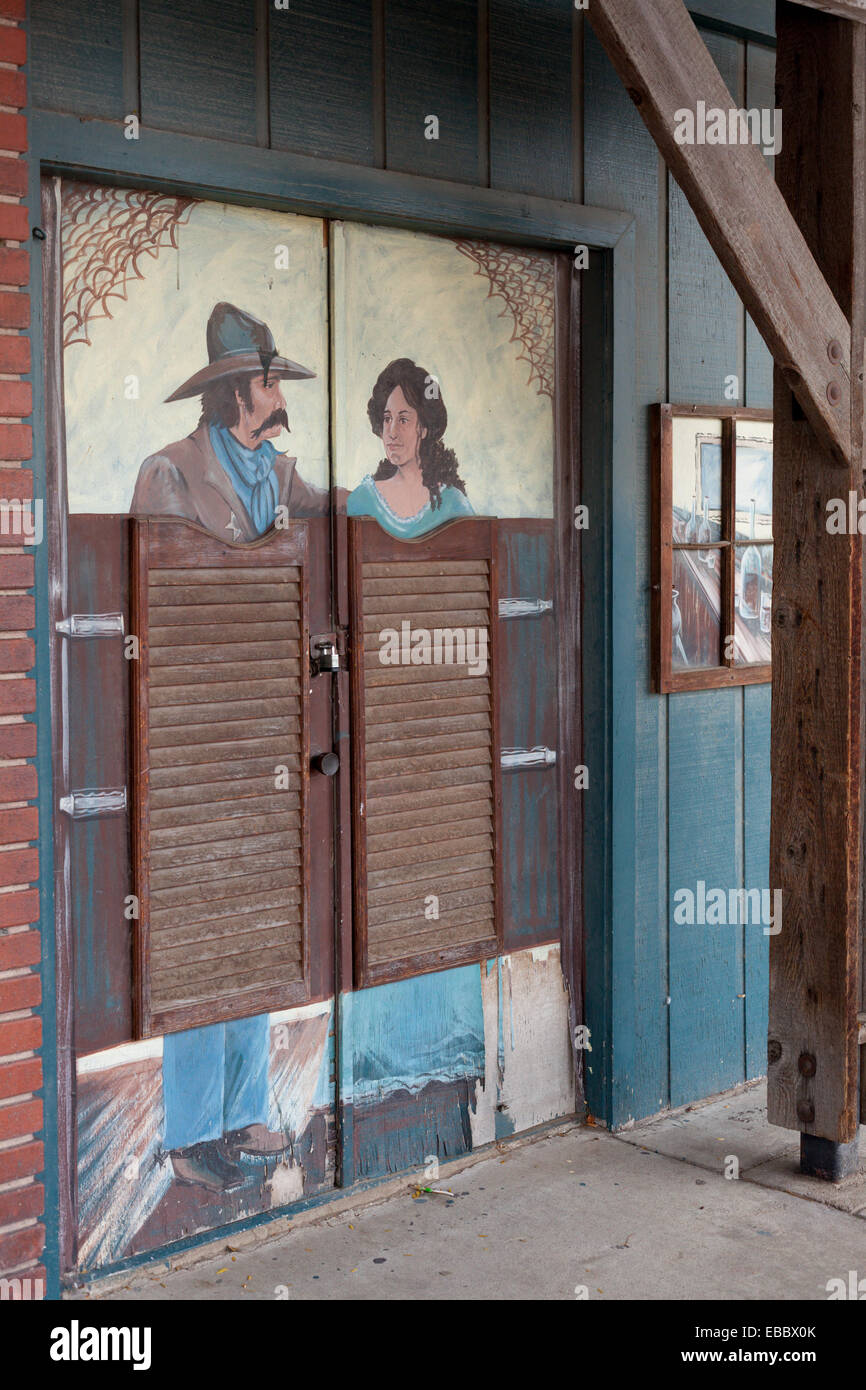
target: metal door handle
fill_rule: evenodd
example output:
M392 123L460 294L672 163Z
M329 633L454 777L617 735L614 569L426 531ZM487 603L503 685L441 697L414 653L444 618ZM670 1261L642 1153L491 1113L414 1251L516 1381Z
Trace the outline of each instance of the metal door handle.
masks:
M340 768L340 760L337 754L332 751L328 751L314 756L311 761L312 768L317 771L328 777L334 776Z

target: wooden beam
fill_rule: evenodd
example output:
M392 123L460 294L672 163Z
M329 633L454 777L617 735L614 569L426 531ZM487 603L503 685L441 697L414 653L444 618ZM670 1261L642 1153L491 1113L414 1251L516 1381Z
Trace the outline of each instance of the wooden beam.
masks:
M834 16L861 22L866 22L866 0L795 0L795 2L808 7L820 10Z
M862 493L863 342L866 329L864 196L866 28L796 4L777 4L777 92L783 108L785 138L775 166L780 188L842 309L850 318L853 342L850 469L843 474L808 422L798 417L788 384L777 369L774 386L774 558L773 575L770 883L782 893L782 931L770 941L768 1113L769 1122L842 1144L857 1137L859 1120L858 1071L860 990L862 730L861 682L862 536L827 532L828 500Z
M588 12L593 26L675 178L681 186L706 235L798 399L816 434L843 467L851 458L850 403L850 331L847 319L824 279L756 144L679 144L674 133L683 126L679 111L696 112L699 100L726 113L736 106L681 0L593 0ZM788 135L783 126L783 149Z

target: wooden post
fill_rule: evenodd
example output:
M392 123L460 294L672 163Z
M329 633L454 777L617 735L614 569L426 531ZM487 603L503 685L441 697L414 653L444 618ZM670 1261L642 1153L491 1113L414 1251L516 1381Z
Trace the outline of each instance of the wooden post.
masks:
M833 15L860 22L866 22L866 0L796 0L797 3L812 7Z
M770 941L769 1122L810 1135L803 1149L804 1166L825 1176L839 1176L857 1146L843 1153L832 1147L855 1142L859 1127L858 1016L860 1001L862 713L861 690L861 536L827 531L828 501L862 495L864 288L864 98L866 94L866 27L782 0L777 6L777 102L782 108L783 143L775 164L779 186L830 289L851 325L850 467L842 466L798 409L787 380L776 367L774 398L774 599L773 608L771 886L782 890L782 930ZM839 345L831 341L824 349L831 359ZM824 342L816 323L815 342Z

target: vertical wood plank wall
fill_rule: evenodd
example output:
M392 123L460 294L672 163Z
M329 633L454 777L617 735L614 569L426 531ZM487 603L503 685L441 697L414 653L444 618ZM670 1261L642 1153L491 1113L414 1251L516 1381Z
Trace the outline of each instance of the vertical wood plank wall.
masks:
M613 835L636 837L634 917L612 922L612 1071L588 1075L589 1107L612 1125L699 1097L765 1071L767 939L757 927L675 927L671 914L676 887L767 887L769 806L769 686L658 696L649 691L650 475L648 405L661 400L723 402L725 376L737 374L742 404L771 406L771 361L581 12L568 0L454 0L432 7L423 0L294 0L287 12L263 0L191 0L182 7L157 0L30 0L30 99L35 107L119 121L140 102L143 140L149 126L391 169L629 211L637 218L637 389L639 427L634 516L614 513L614 565L617 534L630 527L635 537L639 630L614 639L632 641L638 736L636 824L620 823L614 807ZM771 40L772 6L763 0L694 0L697 21L738 105L774 106ZM625 994L618 988L617 961L634 973ZM439 117L439 141L424 139L425 120ZM604 924L586 921L589 950Z
M725 376L738 375L741 404L772 407L771 360L678 189L596 38L587 30L584 47L584 202L630 210L637 219L637 319L636 368L639 442L635 517L619 517L619 525L635 527L639 625L635 638L634 674L637 694L636 857L633 1018L619 1009L614 938L612 994L614 1057L609 1106L613 1124L708 1094L765 1072L768 939L759 927L683 926L673 923L674 890L706 886L767 888L769 852L769 685L659 696L649 692L650 462L647 405L658 400L724 404ZM707 29L702 34L731 92L734 105L774 106L773 49L767 45ZM615 834L628 835L630 826L615 825Z

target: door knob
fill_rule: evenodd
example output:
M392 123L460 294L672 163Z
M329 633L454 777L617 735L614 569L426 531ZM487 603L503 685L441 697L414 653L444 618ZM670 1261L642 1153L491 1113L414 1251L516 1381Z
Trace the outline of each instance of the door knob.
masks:
M340 765L340 759L336 753L329 751L314 756L311 764L313 769L320 772L326 776L331 777L335 775L339 769Z

